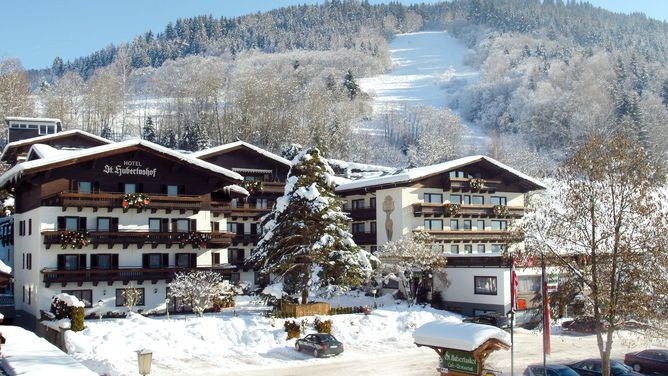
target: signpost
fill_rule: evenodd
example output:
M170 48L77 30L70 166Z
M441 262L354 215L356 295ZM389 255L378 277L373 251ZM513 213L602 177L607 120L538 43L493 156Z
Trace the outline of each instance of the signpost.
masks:
M462 373L466 373L476 375L478 372L478 363L471 352L468 352L448 349L443 352L443 367L449 371L457 371Z

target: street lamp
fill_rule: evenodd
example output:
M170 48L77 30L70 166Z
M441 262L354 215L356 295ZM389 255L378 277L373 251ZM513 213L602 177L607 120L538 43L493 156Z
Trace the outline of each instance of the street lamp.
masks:
M137 350L138 358L138 367L139 373L143 376L150 374L151 369L152 355L152 351L147 349Z
M170 299L168 298L165 299L166 313L166 317L169 321L169 307Z
M375 288L371 290L372 295L373 293L374 303L374 309L378 308L377 307L376 297L377 289L375 289Z
M97 304L98 304L98 314L99 320L101 320L103 316L103 310L104 304L103 300L99 300Z

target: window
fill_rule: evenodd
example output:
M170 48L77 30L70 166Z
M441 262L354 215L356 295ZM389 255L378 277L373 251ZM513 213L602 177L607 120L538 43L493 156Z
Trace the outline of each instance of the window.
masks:
M116 289L116 297L115 302L117 307L124 306L125 304L125 298L123 292L127 289ZM144 306L145 304L145 289L143 288L137 288L135 289L139 291L139 297L137 301L137 306Z
M503 220L492 220L491 223L491 229L494 230L499 231L506 230L507 228L507 221Z
M354 211L356 209L360 209L364 208L364 199L356 199L351 201L351 207Z
M459 230L459 220L455 219L451 219L450 222L450 230L454 231L455 230Z
M463 204L466 205L470 205L471 203L471 196L469 195L464 195L463 198Z
M450 203L455 204L461 204L462 200L462 196L460 195L450 195Z
M371 196L369 204L370 203L369 207L372 208L376 208L376 198Z
M154 269L158 269L162 267L163 265L163 258L161 254L153 253L155 254L145 254L144 256L146 259L146 265L144 265L145 268Z
M267 209L268 207L268 199L266 198L257 198L256 201L256 208L261 209Z
M87 182L81 181L78 184L78 192L82 194L91 194L92 192L92 188L93 186L91 182Z
M353 223L352 226L352 233L355 234L364 233L365 231L365 224L363 223Z
M370 233L375 234L376 234L377 230L377 226L375 220L374 222L370 222Z
M518 276L518 282L517 293L523 293L540 292L541 280L541 276Z
M177 219L175 222L176 226L173 229L173 231L180 232L188 232L190 231L189 226L189 220L187 219Z
M485 220L477 220L477 230L481 231L484 230L485 230Z
M32 286L29 286L28 289L28 304L31 304L32 290Z
M220 230L220 223L217 221L211 221L210 224L212 233L213 232L219 232Z
M485 253L485 244L478 244L477 247L477 253Z
M504 249L504 245L500 244L492 244L491 248L491 252L494 253L501 253Z
M507 199L506 197L498 196L492 196L490 199L490 203L493 205L507 205Z
M167 196L178 196L179 192L178 186L176 185L167 185L166 188L166 192Z
M469 175L462 171L450 171L449 173L449 177L452 178L465 178Z
M152 232L161 232L162 228L161 223L162 222L160 218L149 218L149 231Z
M429 193L425 193L424 196L424 202L427 203L435 203L439 204L443 203L443 195L441 194Z
M230 282L235 283L241 282L240 281L240 273L236 272L232 272L230 276Z
M124 193L128 194L129 193L137 193L136 190L136 184L131 183L127 183L125 184L124 185Z
M212 265L220 265L221 261L220 260L220 253L218 252L213 252L211 253L212 259Z
M473 249L472 245L469 244L465 245L464 246L464 253L470 254L474 253L473 252L472 248Z
M464 220L463 223L463 229L466 230L472 230L472 220Z
M444 245L442 244L432 244L432 248L431 246L433 252L444 252Z
M24 236L25 234L25 220L21 220L20 222L19 220L19 234L20 236Z
M430 219L426 219L424 222L424 226L426 230L443 230L443 220Z
M86 268L86 255L84 254L80 255L76 254L67 254L63 255L57 255L58 261L58 270L77 270Z
M238 223L228 222L227 225L227 231L235 233L237 233L238 225L239 225ZM243 225L244 224L241 224L242 226L239 227L243 227Z
M484 196L478 195L473 195L472 198L471 203L474 205L484 205Z
M65 217L65 230L72 231L78 231L79 227L79 218L77 217Z
M26 268L27 270L31 270L32 268L32 255L31 253L27 253L26 256Z
M244 262L245 260L245 251L242 249L228 249L228 262L234 264L239 264Z
M91 254L91 269L100 269L104 270L113 269L118 269L118 254Z
M474 293L480 295L497 295L497 277L489 276L474 276Z
M110 232L111 230L111 218L107 217L98 217L97 220L97 231L104 232Z
M32 235L32 219L30 219L32 218L28 219L28 235Z
M86 308L91 308L92 306L92 290L63 290L60 292L75 296L76 297L81 301L83 302Z
M197 254L195 253L176 253L175 256L175 263L177 267L182 268L188 268L195 267Z
M449 251L453 254L459 254L459 245L451 245L451 250Z

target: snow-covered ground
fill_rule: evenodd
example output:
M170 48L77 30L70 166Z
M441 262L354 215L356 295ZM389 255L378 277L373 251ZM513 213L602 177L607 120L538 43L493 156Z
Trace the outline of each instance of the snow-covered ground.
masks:
M426 348L416 348L411 334L416 327L433 320L460 322L458 315L419 306L397 305L390 296L376 299L380 307L367 316L360 314L331 316L334 335L345 344L345 353L333 358L320 359L294 351L294 340L287 341L283 325L284 320L264 317L265 307L243 297L238 297L238 308L198 318L193 315L179 315L168 320L164 317L154 318L132 315L127 319L89 320L83 333L68 332L66 339L69 353L94 371L106 375L135 375L137 366L135 350L146 348L153 350L153 375L181 375L186 374L209 375L295 375L299 374L340 375L348 374L381 375L434 375L438 360L434 352ZM595 336L561 334L558 326L553 326L552 355L548 357L548 362L569 362L597 356ZM515 335L515 374L520 374L528 364L542 362L541 333L517 328ZM651 340L639 334L624 331L616 338L613 358L621 359L627 351L644 349L649 346L668 347L668 338ZM510 376L510 351L501 351L490 355L488 366ZM373 299L368 297L342 297L331 301L332 306L373 305ZM314 318L310 316L307 332L313 332L312 323Z
M453 94L463 89L469 84L478 80L479 73L471 67L464 65L464 57L469 52L466 46L446 32L441 31L399 34L389 44L393 66L390 72L376 76L360 79L360 87L374 98L374 114L382 113L391 109L401 108L404 104L419 105L428 105L441 108L449 107L450 100Z

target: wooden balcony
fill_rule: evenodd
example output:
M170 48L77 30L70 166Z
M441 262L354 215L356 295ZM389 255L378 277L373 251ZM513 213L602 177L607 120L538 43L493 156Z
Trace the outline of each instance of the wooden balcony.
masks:
M376 232L357 232L357 233L353 233L353 239L357 245L375 245L377 242Z
M235 234L234 238L232 240L232 245L240 245L257 244L260 238L260 234Z
M470 192L493 193L497 191L498 186L502 185L502 181L498 180L489 180L485 179L484 187L480 189L476 189L471 186L471 181L476 179L464 178L449 178L449 189L453 191Z
M267 193L283 195L284 193L285 187L285 183L283 182L263 182L263 193Z
M508 241L511 234L508 230L503 230L499 231L495 230L483 230L479 231L475 230L427 230L428 233L433 236L439 241L444 242L457 242L461 243L474 242L495 242L502 243Z
M376 207L358 207L352 208L347 205L342 209L350 216L353 221L376 220Z
M271 211L274 203L270 201L267 206L258 206L252 203L240 203L233 205L229 202L215 201L211 201L211 212L214 217L221 215L221 214L227 218L247 218L258 219Z
M182 244L180 236L188 233L171 232L131 231L119 231L117 232L90 232L91 238L91 245L95 249L102 244L106 244L109 249L116 245L122 245L124 250L131 245L136 245L139 249L146 245L156 249L160 245L170 249L174 244L180 248L193 246L188 243ZM235 234L227 231L217 231L213 232L203 232L211 237L206 243L206 248L225 248L230 245ZM44 243L48 250L52 245L61 246L60 235L64 232L60 231L43 231Z
M456 216L446 212L448 211L445 208L447 204L429 203L420 202L413 204L413 213L415 217L419 217L423 216L428 217L451 217L474 218L521 218L524 214L524 207L518 206L506 206L507 212L507 216L498 216L495 212L495 205L461 205Z
M85 207L90 207L96 210L104 207L110 211L116 208L122 208L122 202L124 193L92 193L88 194L82 193L62 192L51 197L42 200L42 206L60 206L64 209L71 207L77 208L80 212ZM159 209L166 210L168 214L173 210L179 210L182 214L188 211L195 213L201 210L205 209L204 201L201 196L184 195L170 196L163 194L147 193L151 200L146 209L154 213ZM139 210L137 209L128 209L131 210Z
M61 283L63 287L70 283L76 283L80 286L85 282L91 282L95 285L101 282L106 282L110 286L113 282L120 281L127 285L130 281L136 281L140 285L145 281L149 281L154 284L162 280L168 282L172 280L177 272L188 272L196 270L206 270L213 271L223 274L228 273L233 267L229 265L222 265L215 267L183 268L179 267L169 267L157 269L152 269L136 267L131 267L115 269L93 269L71 270L43 269L41 272L43 276L43 281L47 288L53 283Z

